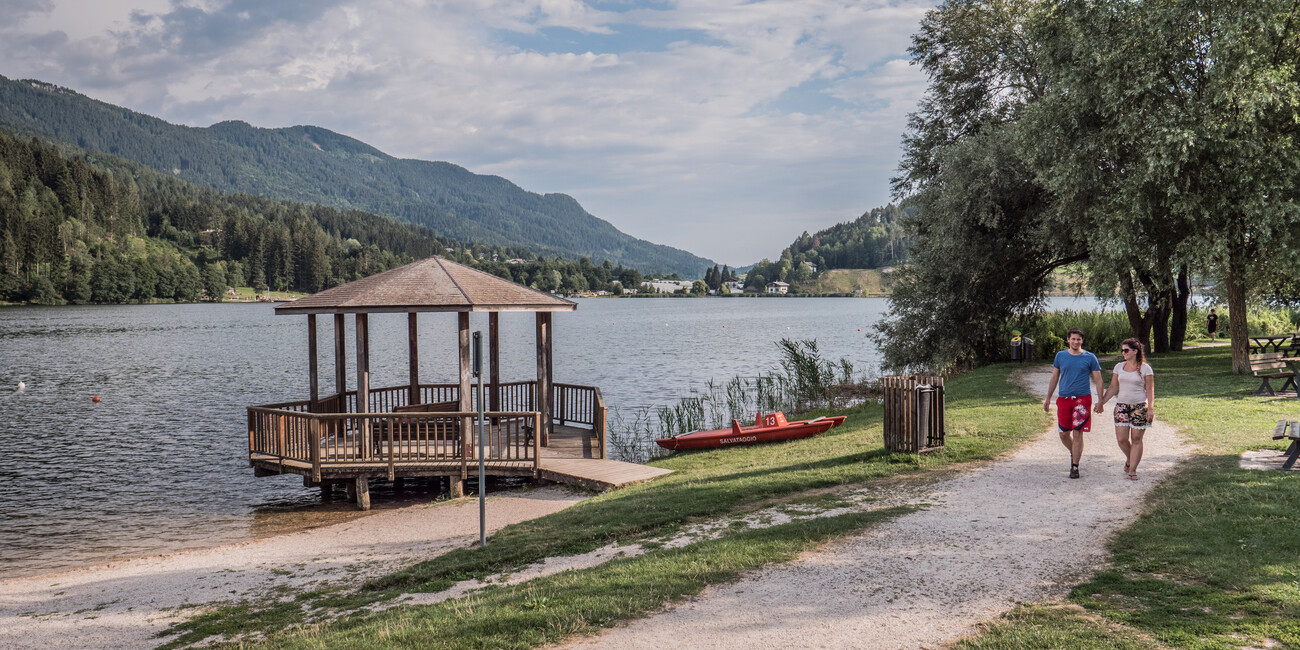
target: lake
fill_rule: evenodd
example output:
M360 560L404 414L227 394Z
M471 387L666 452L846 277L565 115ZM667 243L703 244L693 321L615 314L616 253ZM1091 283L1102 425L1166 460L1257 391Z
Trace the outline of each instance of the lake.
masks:
M319 504L319 490L305 488L297 476L254 478L247 462L246 407L308 397L305 316L275 316L269 304L164 305L0 308L0 576L45 572L118 558L212 545L359 516L348 503ZM665 405L707 381L759 374L777 367L779 339L816 339L825 359L849 358L859 373L876 370L877 351L867 336L888 307L885 299L790 298L782 299L580 299L578 311L554 315L555 381L600 387L611 409ZM405 314L371 316L372 387L407 383ZM421 381L453 383L456 376L455 315L421 314ZM536 372L533 314L501 314L502 380L534 380ZM328 318L321 321L323 393L332 392L332 336ZM378 494L376 508L396 507L426 497ZM1090 309L1096 302L1060 300L1053 306ZM474 314L470 328L487 330L487 315ZM354 371L353 338L349 320L349 370Z

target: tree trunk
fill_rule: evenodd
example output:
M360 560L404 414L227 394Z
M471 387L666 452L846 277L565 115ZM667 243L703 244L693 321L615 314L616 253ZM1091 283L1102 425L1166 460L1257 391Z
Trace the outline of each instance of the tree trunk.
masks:
M1147 309L1150 317L1154 347L1150 348L1156 353L1167 353L1170 349L1170 345L1168 329L1168 324L1172 299L1172 291L1160 291Z
M1233 372L1237 374L1249 374L1249 359L1246 294L1244 280L1246 258L1237 250L1230 250L1225 280L1229 313L1229 334L1231 341L1231 355Z
M1124 304L1133 337L1137 338L1146 350L1151 350L1150 339L1150 334L1153 312L1149 305L1145 314L1141 311L1131 277L1121 277L1121 285L1124 295Z
M1191 296L1190 273L1186 264L1179 268L1179 272L1176 281L1176 294L1172 306L1172 320L1170 330L1170 350L1179 351L1183 350L1186 333L1188 305Z

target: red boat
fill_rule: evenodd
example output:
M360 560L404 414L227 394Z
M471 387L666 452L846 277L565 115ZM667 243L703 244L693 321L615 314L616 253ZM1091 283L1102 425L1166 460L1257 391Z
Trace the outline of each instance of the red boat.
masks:
M740 444L755 444L803 438L817 435L843 423L847 416L820 417L810 420L787 422L782 412L777 412L764 415L759 414L753 427L741 427L739 420L734 420L730 429L698 430L654 441L660 446L672 450L697 449L719 447Z

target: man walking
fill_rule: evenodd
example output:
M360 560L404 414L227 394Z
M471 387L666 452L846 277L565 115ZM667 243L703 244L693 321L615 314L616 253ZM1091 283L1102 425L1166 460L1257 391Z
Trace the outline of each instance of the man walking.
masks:
M1058 416L1058 428L1061 441L1071 453L1070 479L1079 479L1079 464L1083 449L1083 434L1091 429L1092 396L1089 381L1090 374L1099 396L1104 394L1103 382L1098 359L1095 355L1082 349L1083 333L1080 328L1070 328L1067 334L1068 349L1058 352L1053 363L1053 372L1043 406L1045 412L1050 412L1050 402L1059 385L1060 393L1056 401Z

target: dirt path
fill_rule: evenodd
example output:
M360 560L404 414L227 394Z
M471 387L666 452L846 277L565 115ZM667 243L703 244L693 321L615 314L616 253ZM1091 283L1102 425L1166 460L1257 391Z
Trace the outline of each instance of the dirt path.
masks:
M148 648L163 642L153 635L211 603L259 598L332 584L357 585L367 577L392 570L461 547L477 543L479 524L476 498L387 511L332 526L238 544L127 561L51 575L0 580L0 648ZM487 513L488 530L558 511L586 498L561 486L501 494L488 498Z
M1105 415L1095 416L1091 433L1087 434L1079 481L1068 479L1069 457L1054 428L1007 458L970 473L937 483L923 498L931 507L886 523L861 536L839 541L790 563L770 568L738 583L706 590L699 598L658 615L581 641L571 647L658 648L678 646L686 638L693 648L825 647L918 648L948 643L972 631L977 623L995 618L1019 602L1061 597L1071 586L1103 565L1107 557L1104 545L1113 532L1136 519L1146 491L1189 452L1175 429L1159 421L1148 431L1139 481L1126 480L1108 405ZM1022 373L1017 379L1035 395L1044 394L1051 368Z

